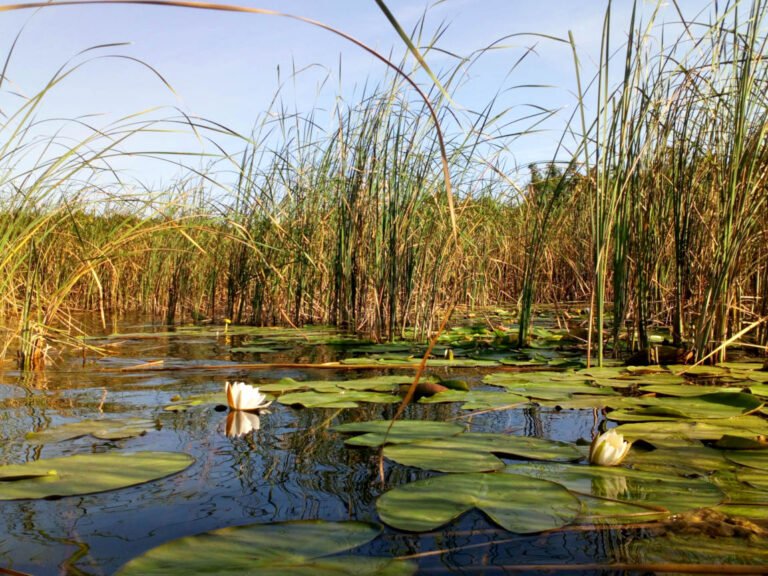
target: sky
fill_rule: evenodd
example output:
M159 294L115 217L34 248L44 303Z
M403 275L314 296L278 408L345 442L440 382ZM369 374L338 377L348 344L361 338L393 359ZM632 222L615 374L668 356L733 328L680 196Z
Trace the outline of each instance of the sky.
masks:
M247 136L269 108L281 81L281 95L288 109L304 113L315 108L321 125L338 97L352 103L366 85L383 81L387 67L356 46L324 30L286 18L152 6L94 5L0 12L0 54L7 55L20 31L0 94L0 110L9 118L27 98L39 92L62 65L84 64L48 93L36 115L39 120L82 118L89 126L104 127L124 116L143 112L139 119L178 117L179 113L206 118ZM498 110L509 110L507 118L526 118L537 106L559 111L535 133L510 140L511 163L521 166L551 159L566 119L574 111L576 86L571 46L536 34L566 39L570 30L576 42L586 79L595 71L606 5L604 0L390 0L386 3L404 28L409 30L424 16L425 38L444 25L445 29L437 44L441 50L427 53L427 61L434 71L446 70L456 62L450 54L466 56L504 37L496 49L485 53L470 70L454 97L455 108L463 113L482 108L496 96ZM374 0L241 0L241 6L266 8L314 19L350 34L380 52L399 60L405 48ZM133 150L218 151L205 138L177 128L171 133L148 134L123 145ZM119 167L151 187L161 187L178 176L181 170L172 163L134 160ZM632 6L631 0L613 0L612 42L617 49L625 39ZM680 0L683 10L689 18L708 6L708 0ZM234 154L244 141L217 135L217 144ZM672 6L662 6L658 33L665 22L673 23L679 19ZM427 76L418 72L415 77L426 90L431 82ZM79 53L94 46L126 42L122 45ZM657 3L640 0L641 9L650 11ZM81 132L70 126L64 133L76 138ZM207 160L187 159L187 163L202 166ZM54 120L40 126L58 126ZM522 120L514 128L526 126Z

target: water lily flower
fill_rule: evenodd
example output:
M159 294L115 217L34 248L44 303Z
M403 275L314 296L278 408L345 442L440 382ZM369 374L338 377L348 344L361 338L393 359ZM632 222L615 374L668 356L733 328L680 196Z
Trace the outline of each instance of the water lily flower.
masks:
M226 422L226 435L229 437L240 437L260 428L260 417L256 414L238 410L229 413Z
M233 382L231 385L228 381L224 384L229 408L233 410L254 411L268 407L272 401L267 401L265 395L260 393L258 388L248 385L243 382Z
M614 466L620 464L628 454L631 446L631 442L626 442L621 434L612 429L595 438L591 444L589 454L589 461L591 465L608 466Z

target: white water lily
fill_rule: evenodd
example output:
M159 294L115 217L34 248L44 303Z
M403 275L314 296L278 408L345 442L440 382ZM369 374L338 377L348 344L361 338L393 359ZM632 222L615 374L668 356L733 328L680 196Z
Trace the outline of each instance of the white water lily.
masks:
M225 390L227 398L227 402L230 409L235 410L254 411L268 407L272 401L267 401L265 395L260 393L258 388L248 385L243 382L234 382L231 384L227 381L225 384Z
M620 464L628 454L631 446L631 442L626 442L621 434L612 429L596 437L591 444L589 454L589 461L591 465L608 466L614 466Z
M226 435L229 437L239 437L247 434L254 430L259 430L260 426L260 417L256 414L238 410L229 413L226 422Z

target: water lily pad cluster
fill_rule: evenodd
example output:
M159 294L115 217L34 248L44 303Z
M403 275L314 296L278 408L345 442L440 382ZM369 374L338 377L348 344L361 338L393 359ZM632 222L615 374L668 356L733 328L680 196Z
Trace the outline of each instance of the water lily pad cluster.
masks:
M157 424L154 420L142 418L106 418L104 419L88 419L49 427L43 430L27 433L26 438L29 442L39 444L53 443L85 436L91 436L97 439L106 440L120 440L140 436L157 428Z
M398 559L342 554L376 538L381 532L381 526L363 522L294 521L229 527L171 541L155 548L127 563L118 572L119 576L139 575L143 576L164 575L212 574L229 575L255 574L280 576L284 574L316 576L365 576L369 575L406 576L415 573L416 567L413 563Z
M80 454L55 458L42 459L21 464L0 466L0 500L31 499L51 498L96 493L128 487L159 479L182 471L194 463L194 458L186 454L171 452L113 452Z
M571 444L538 438L461 431L454 423L414 421L373 421L340 425L334 428L343 433L364 433L345 440L348 445L383 447L383 456L396 463L444 474L395 487L378 498L377 509L383 522L398 529L417 532L437 529L472 509L479 509L491 520L507 530L524 533L555 528L569 524L621 524L664 520L681 513L703 509L723 509L725 513L766 519L765 504L768 500L768 450L722 450L706 446L697 440L678 437L674 442L663 433L667 443L632 451L626 465L619 467L589 466L584 462L585 450ZM665 427L672 423L653 421ZM737 508L729 502L741 502Z

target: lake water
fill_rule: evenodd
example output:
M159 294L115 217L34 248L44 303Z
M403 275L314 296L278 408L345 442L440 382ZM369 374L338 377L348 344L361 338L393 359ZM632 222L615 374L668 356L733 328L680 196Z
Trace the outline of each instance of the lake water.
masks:
M363 354L345 346L309 341L303 334L280 331L280 336L189 330L143 338L160 329L144 324L120 327L125 336L92 340L91 344L105 347L106 357L88 351L84 365L79 355L57 359L44 373L26 375L7 369L0 376L0 464L21 463L42 458L113 451L172 451L194 456L194 465L175 475L136 486L102 493L45 500L0 501L0 567L40 576L66 574L87 575L112 574L127 561L169 540L229 526L294 520L361 521L379 522L375 500L388 489L438 474L385 460L381 478L379 450L345 446L346 436L330 429L340 423L392 418L398 404L365 404L353 409L299 408L275 403L258 418L259 428L239 438L226 435L227 411L218 403L205 403L177 412L163 409L179 398L221 392L226 379L259 385L288 377L297 380L339 380L387 374L404 374L403 370L270 368L266 370L232 367L231 362L321 363ZM638 562L631 545L658 534L643 523L615 529L602 525L574 525L546 533L519 535L500 529L482 513L473 509L440 529L425 533L410 533L386 527L378 538L353 551L357 554L411 559L419 574L480 574L541 573L535 566L581 565L580 573L648 573L643 568L612 568L610 564ZM536 405L504 410L479 411L472 416L457 403L410 405L402 418L460 422L475 432L498 432L573 442L590 440L600 417L593 409L571 410ZM118 440L100 440L90 436L42 444L27 441L26 433L84 419L151 418L155 427L142 436ZM428 370L432 375L463 378L474 390L491 389L481 381L493 368L437 368ZM268 352L231 352L234 347L261 344ZM146 369L146 363L161 361L160 370Z

